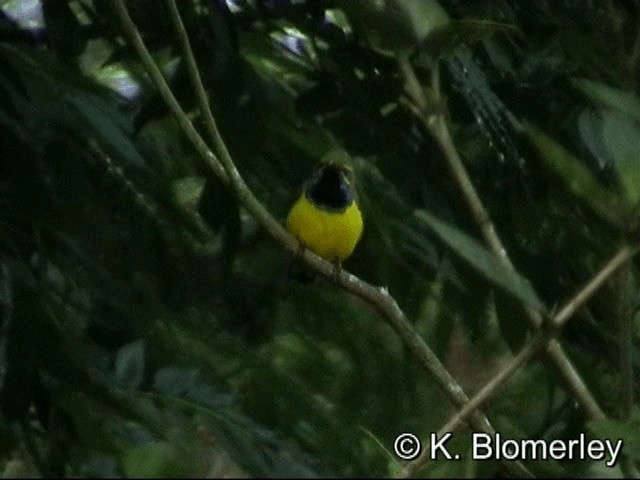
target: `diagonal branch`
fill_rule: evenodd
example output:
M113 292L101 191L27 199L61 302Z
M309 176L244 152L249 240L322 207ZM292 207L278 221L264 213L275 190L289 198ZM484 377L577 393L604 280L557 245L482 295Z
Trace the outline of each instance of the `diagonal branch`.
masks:
M398 58L399 66L407 87L407 92L415 106L414 110L423 124L440 146L444 154L451 172L460 189L474 220L478 227L488 247L508 268L515 269L489 215L473 185L451 137L444 115L440 113L434 115L430 113L427 99L408 57L402 54ZM607 417L602 410L557 340L553 339L544 353L555 366L564 382L567 389L579 403L591 419L601 419ZM533 309L525 308L526 316L533 329L539 329L543 321L541 314ZM435 97L440 98L438 69L431 71Z
M184 113L146 47L122 0L112 0L125 34L183 131L193 144L199 154L212 169L215 174L232 187L240 203L283 248L292 253L298 253L298 243L255 197L238 172L219 132L207 101L184 27L172 0L168 0L176 27L199 102L199 109L205 114L208 133L212 136L217 154L211 151ZM395 300L384 287L378 288L343 270L338 274L338 283L344 289L370 304L397 333L421 367L433 378L449 400L459 407L467 403L468 398L460 386L445 368L433 352L415 330ZM334 265L306 249L302 254L303 261L317 272L329 278L335 278ZM495 432L488 420L481 412L475 410L469 419L473 428L490 434ZM504 462L505 469L514 476L531 477L531 473L519 462Z
M494 395L499 388L522 366L526 363L550 341L576 312L623 266L639 251L639 247L623 246L591 280L549 321L549 325L542 327L527 344L510 362L506 367L497 374L466 404L438 431L438 438L442 437L445 433L454 431L478 408ZM404 478L414 476L427 462L429 458L430 446L426 446L419 457L405 466L398 476Z
M167 0L167 2L173 26L174 26L186 63L188 72L192 87L195 91L200 112L204 116L205 126L214 146L214 149L227 174L231 177L231 186L235 188L236 192L239 196L248 188L237 170L220 132L208 102L207 96L204 88L186 30L178 9L175 0Z
M151 79L182 130L200 155L214 172L224 183L228 184L229 180L225 171L217 156L212 153L189 119L170 89L160 69L145 46L141 36L129 14L122 0L114 0L113 4L129 43L133 46Z

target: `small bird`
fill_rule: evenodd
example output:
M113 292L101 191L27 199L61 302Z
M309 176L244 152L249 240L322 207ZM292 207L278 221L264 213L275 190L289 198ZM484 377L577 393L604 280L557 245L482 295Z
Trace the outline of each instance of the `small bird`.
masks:
M363 229L363 219L357 200L356 192L351 179L352 172L348 167L329 161L319 165L304 184L302 193L289 212L287 220L287 230L300 241L302 248L309 248L318 255L334 263L338 274L342 262L350 256L361 237Z

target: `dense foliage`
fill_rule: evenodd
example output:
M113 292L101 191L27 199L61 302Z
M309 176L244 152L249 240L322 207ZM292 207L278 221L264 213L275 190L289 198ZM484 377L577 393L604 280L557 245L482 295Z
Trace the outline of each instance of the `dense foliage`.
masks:
M353 476L394 475L403 464L391 453L394 437L407 430L425 438L456 412L376 309L323 278L305 284L288 275L293 258L270 238L193 150L124 37L111 1L0 0L0 466L7 475L186 476ZM178 1L221 133L242 176L262 204L282 221L314 164L338 149L350 155L365 221L364 238L344 267L371 284L387 288L423 338L470 396L480 388L531 336L522 305L550 315L577 292L623 244L637 242L640 183L640 5L639 1L388 0L386 10L373 1ZM566 389L555 366L537 357L493 396L485 411L496 429L511 438L574 438L580 433L625 439L625 464L614 467L613 474L629 473L640 458L638 382L637 264L632 263L606 284L558 335L582 380L610 419L593 421ZM433 65L440 64L442 97L430 107L446 116L455 145L518 273L503 267L486 246L437 141L414 114L395 55L409 54L428 99ZM205 131L165 4L158 0L132 0L127 3L147 45L197 129ZM463 462L430 462L421 473L430 476L492 476L504 471L498 462L474 462L466 454ZM525 462L534 475L609 475L601 462ZM452 451L468 453L471 438L465 429L451 442Z

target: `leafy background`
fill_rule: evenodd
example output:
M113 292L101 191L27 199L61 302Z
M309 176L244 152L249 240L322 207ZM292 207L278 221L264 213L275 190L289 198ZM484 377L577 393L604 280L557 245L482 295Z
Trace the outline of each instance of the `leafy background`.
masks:
M236 201L230 190L202 165L123 38L110 1L1 0L0 5L0 405L0 465L5 475L180 476L387 476L402 466L391 454L394 436L406 430L425 438L455 411L372 307L320 278L306 285L286 275L292 259L274 243ZM196 0L179 3L222 134L242 175L259 199L279 219L284 219L307 174L330 150L343 149L351 154L366 224L364 238L344 267L368 282L388 288L417 329L468 393L477 391L529 336L518 303L534 300L551 311L573 295L625 239L637 239L636 207L640 193L640 4L636 1L424 1L418 10L408 9L400 20L418 32L442 26L417 46L386 25L395 25L364 2L232 2ZM487 411L497 430L513 438L574 438L581 432L623 439L631 461L640 459L637 402L630 411L624 392L637 396L637 372L629 379L621 374L619 352L630 335L632 365L638 367L638 323L625 330L623 316L637 303L635 263L595 296L559 337L592 393L612 420L590 423L545 362L531 362L493 399ZM520 276L495 268L484 248L468 240L479 236L440 150L403 102L403 82L391 52L408 48L422 80L435 59L441 62L444 108L457 147ZM133 17L183 106L201 126L164 2L137 0L128 2ZM420 473L426 476L497 475L500 464L469 459L470 437L466 431L456 436L452 450L464 454L465 462L432 462ZM597 462L526 462L538 476L621 475Z

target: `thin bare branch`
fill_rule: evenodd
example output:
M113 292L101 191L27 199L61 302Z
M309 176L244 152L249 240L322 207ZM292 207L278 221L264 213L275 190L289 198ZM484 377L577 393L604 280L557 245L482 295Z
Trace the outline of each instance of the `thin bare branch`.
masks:
M510 268L514 268L507 251L499 237L492 221L473 185L451 137L444 115L431 113L426 97L407 55L398 57L399 67L405 80L407 92L411 99L417 107L418 117L440 146L444 154L453 177L457 183L474 221L478 227L486 244L497 257ZM546 355L559 372L567 389L579 403L591 419L601 419L607 417L602 410L557 340L553 340L546 351ZM528 308L523 308L527 318L532 327L538 329L542 324L542 317L539 312ZM438 70L432 70L432 77L433 87L439 97L439 77Z
M219 178L228 183L227 175L222 165L216 156L211 151L190 121L182 108L173 94L160 69L145 46L140 34L129 14L122 0L113 2L114 6L124 32L130 45L134 48L150 77L182 130L194 146L196 150Z
M247 189L241 176L237 170L219 130L208 101L204 86L202 82L189 39L178 9L175 0L167 0L171 19L175 29L187 67L192 87L196 95L199 109L204 118L206 129L214 145L214 149L218 156L227 173L231 178L231 186L235 188L239 197L245 189Z
M520 352L510 361L508 365L492 378L467 404L451 417L438 433L439 437L460 427L472 413L494 395L501 386L522 366L526 363L547 344L573 315L580 308L624 265L639 251L638 247L623 246L604 266L550 321L548 326L541 328ZM430 456L430 448L428 444L417 459L407 464L404 469L400 472L399 477L404 478L415 476L417 472L425 466Z
M221 137L209 108L194 61L189 68L192 81L199 85L194 87L199 98L201 110L206 117L210 115L210 119L206 120L208 132L213 138L217 155L211 151L190 122L177 102L165 80L146 47L122 0L112 0L127 38L138 54L145 68L150 75L183 130L198 152L218 176L226 181L234 189L239 201L281 246L292 253L298 252L298 243L253 195L239 173ZM420 365L437 383L447 397L454 405L463 406L469 399L460 386L444 367L437 357L415 330L398 304L385 288L374 287L348 272L342 270L338 277L338 283L345 290L357 296L375 308L397 333ZM334 265L317 256L307 249L301 256L305 263L319 273L330 278L335 278ZM488 420L481 412L477 411L471 417L471 426L477 430L489 433L495 432ZM531 473L519 462L505 462L505 469L514 476L531 477ZM182 38L181 43L187 57L192 56L187 38ZM181 36L184 26L177 25L176 28Z

